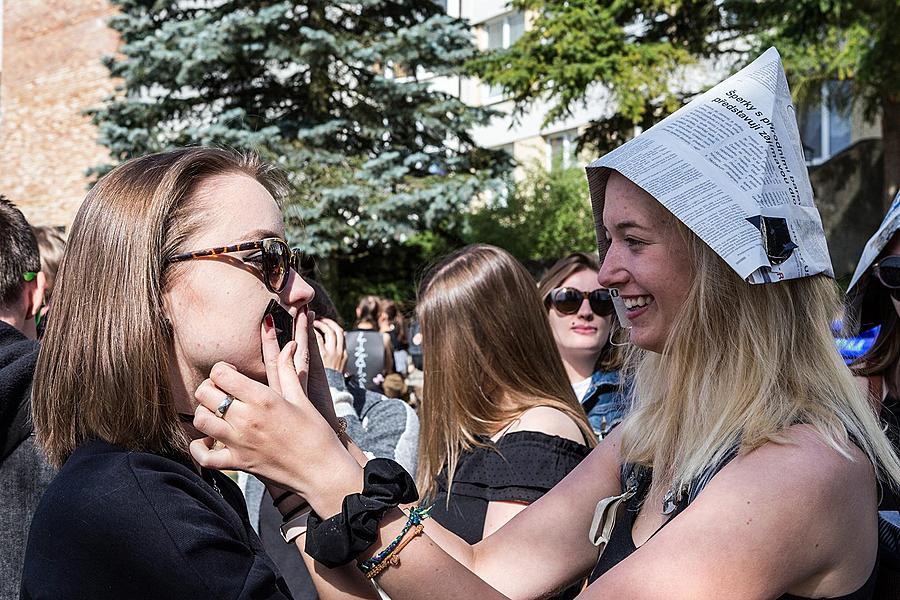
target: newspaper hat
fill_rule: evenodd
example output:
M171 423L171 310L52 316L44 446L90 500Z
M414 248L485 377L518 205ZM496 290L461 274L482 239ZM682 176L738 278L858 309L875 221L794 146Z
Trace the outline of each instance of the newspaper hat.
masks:
M727 262L744 279L752 283L766 283L822 273L834 277L820 216L815 206L790 93L778 51L772 47L747 66L646 131L586 167L601 258L605 253L607 244L602 219L606 185L610 174L614 169L653 196Z
M870 281L871 267L894 235L900 228L900 193L898 193L877 231L868 241L865 246L847 290L848 302L847 319L847 325L851 333L856 333L861 329L866 329L878 323L877 298L867 296Z

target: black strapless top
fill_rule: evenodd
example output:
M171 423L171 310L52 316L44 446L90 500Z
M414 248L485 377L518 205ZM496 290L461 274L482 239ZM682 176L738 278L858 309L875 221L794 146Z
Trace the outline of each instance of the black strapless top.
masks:
M650 487L652 475L649 469L640 469L636 477L637 492L620 508L609 542L589 578L589 583L592 583L636 550L633 539L632 532L637 516ZM850 594L821 600L871 600L875 591L877 570L877 562L867 581L857 590ZM695 489L685 500L677 505L671 517L662 525L664 526L676 518L699 493L700 489ZM733 453L703 477L706 483L734 457ZM785 593L777 600L815 600ZM623 470L623 492L626 485L625 479L633 472L627 465Z

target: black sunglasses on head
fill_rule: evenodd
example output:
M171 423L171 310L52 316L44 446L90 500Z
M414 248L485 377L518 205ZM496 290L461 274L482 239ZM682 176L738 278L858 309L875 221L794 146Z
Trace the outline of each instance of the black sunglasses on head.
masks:
M259 251L243 258L243 262L254 266L262 272L265 285L272 293L281 293L287 285L291 268L299 272L301 255L299 251L290 249L285 241L279 238L265 238L261 240L245 242L227 246L205 249L179 254L171 258L169 262L176 262L213 257L236 252L255 250Z
M891 255L885 257L873 265L872 270L874 276L890 293L894 298L900 300L900 255Z
M589 292L570 287L562 287L551 290L545 298L545 303L549 309L550 305L563 315L571 315L577 313L586 298L593 313L602 317L609 316L615 311L609 291L605 289L596 289Z

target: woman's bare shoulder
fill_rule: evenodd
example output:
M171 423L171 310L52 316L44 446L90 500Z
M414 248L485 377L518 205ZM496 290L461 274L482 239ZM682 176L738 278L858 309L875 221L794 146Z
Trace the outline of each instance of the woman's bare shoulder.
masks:
M571 416L556 408L548 406L535 406L527 410L507 429L506 433L518 431L532 431L562 437L580 443L584 443L584 437L577 423Z

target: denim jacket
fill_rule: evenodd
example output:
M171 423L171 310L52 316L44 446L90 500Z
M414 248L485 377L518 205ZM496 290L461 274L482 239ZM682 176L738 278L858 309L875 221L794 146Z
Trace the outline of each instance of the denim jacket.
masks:
M620 380L619 371L607 371L599 370L594 372L587 392L581 402L592 428L599 440L605 436L622 420L626 407L626 396L620 386Z

